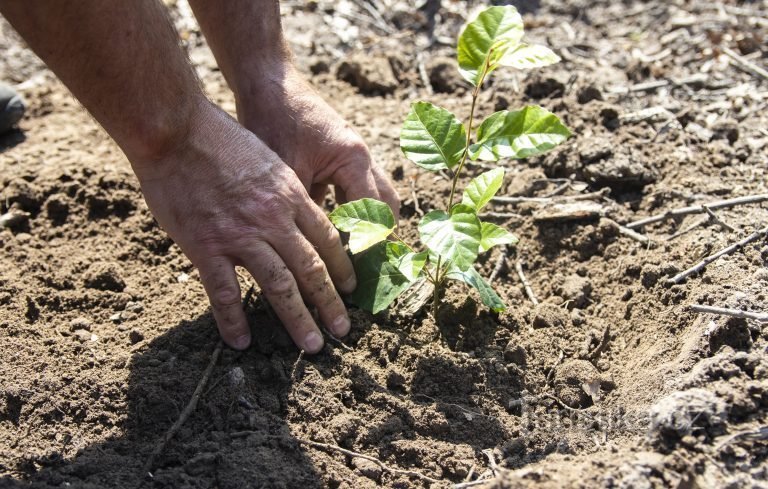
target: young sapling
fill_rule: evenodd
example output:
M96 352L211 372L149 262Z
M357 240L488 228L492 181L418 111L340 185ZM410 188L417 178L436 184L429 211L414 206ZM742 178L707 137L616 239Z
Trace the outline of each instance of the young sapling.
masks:
M416 250L397 234L394 216L388 205L375 199L366 198L342 204L329 215L338 230L349 233L349 249L353 256L359 285L349 299L361 308L376 313L384 309L417 280L426 279L434 285L432 313L436 320L441 292L447 280L458 280L476 289L484 305L497 312L504 310L506 306L492 288L473 267L478 255L497 245L514 245L518 239L503 227L479 220L478 215L503 185L504 169L499 167L483 173L472 179L459 199L456 188L465 166L470 161L496 162L502 159L519 159L541 154L562 143L570 136L570 132L555 115L538 106L530 105L516 111L504 110L491 114L475 128L477 98L484 82L493 71L502 66L523 69L542 67L558 62L560 58L547 47L523 42L523 21L517 10L510 5L486 8L464 28L458 40L457 53L459 73L473 86L468 119L465 125L450 111L425 101L414 102L401 128L400 145L405 156L419 167L435 172L443 170L453 172L450 193L444 210L434 210L423 216L417 228L425 250Z

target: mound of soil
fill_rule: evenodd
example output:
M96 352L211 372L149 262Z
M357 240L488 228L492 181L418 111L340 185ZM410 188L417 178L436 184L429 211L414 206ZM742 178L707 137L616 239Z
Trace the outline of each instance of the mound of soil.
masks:
M480 99L479 114L535 102L559 114L576 137L545 156L509 163L503 194L518 198L516 203L490 205L488 218L510 227L521 239L515 251L495 250L480 260L481 274L498 273L494 284L510 308L502 314L489 313L461 284L448 288L437 324L424 308L407 314L407 300L376 316L351 308L352 332L340 342L331 338L318 356L301 356L257 293L247 307L255 344L245 352L223 350L191 416L159 456L150 474L144 468L150 454L187 405L219 341L198 273L150 216L129 165L116 146L5 24L0 24L0 78L18 84L29 106L19 131L0 137L1 213L23 213L0 233L0 487L73 487L440 487L486 480L489 487L749 487L767 484L768 340L764 322L691 312L691 303L761 312L768 310L768 242L764 235L675 286L666 279L768 223L767 202L718 209L716 220L704 214L678 216L633 229L652 242L630 238L617 224L687 206L767 192L766 81L721 53L726 47L750 63L766 66L766 6L759 2L647 1L520 2L530 39L551 44L564 61L532 74L499 70ZM358 2L283 2L284 24L300 65L320 93L367 139L375 160L393 176L403 199L403 234L415 240L418 218L448 197L449 181L441 176L417 170L401 156L397 137L410 100L427 99L466 116L467 88L450 64L452 45L473 2L382 2L377 16ZM171 11L211 99L233 113L234 101L198 29L180 0ZM525 275L538 305L526 294L517 269ZM484 170L471 166L466 179Z

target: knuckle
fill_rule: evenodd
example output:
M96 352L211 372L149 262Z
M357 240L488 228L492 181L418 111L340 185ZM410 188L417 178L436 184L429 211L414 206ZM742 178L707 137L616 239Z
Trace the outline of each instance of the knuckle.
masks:
M270 193L263 196L259 199L259 211L267 216L276 216L286 212L286 203L282 196L274 193Z
M324 228L324 234L320 243L317 244L318 248L326 250L330 250L342 247L341 237L338 231L332 226L326 225Z
M318 256L314 256L306 265L304 269L304 274L309 277L314 281L324 281L327 274L325 265L322 261Z
M262 286L262 288L265 294L272 297L282 297L287 298L293 294L295 290L295 283L293 277L286 270L274 276Z
M225 309L234 305L239 305L240 301L240 291L230 286L227 286L218 288L211 294L210 299L213 309Z

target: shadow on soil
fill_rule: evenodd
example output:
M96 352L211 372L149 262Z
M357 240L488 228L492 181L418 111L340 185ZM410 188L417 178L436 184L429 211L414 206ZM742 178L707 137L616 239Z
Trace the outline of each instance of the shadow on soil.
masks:
M259 343L243 354L225 348L195 411L158 459L151 478L142 469L150 453L187 404L218 341L213 319L209 313L190 321L184 321L139 350L132 356L126 396L128 405L114 407L117 414L125 413L122 425L124 436L83 448L72 460L65 460L57 453L26 460L25 473L33 474L27 482L6 478L0 479L0 487L206 487L229 488L256 487L322 487L322 481L304 450L292 436L285 421L286 401L291 384L290 374L297 357L296 349L277 345L285 342L276 327L268 326L259 332ZM263 324L270 321L267 317L251 317L251 324Z
M11 130L0 135L0 153L12 148L19 144L23 143L26 139L25 134L19 129L11 129Z

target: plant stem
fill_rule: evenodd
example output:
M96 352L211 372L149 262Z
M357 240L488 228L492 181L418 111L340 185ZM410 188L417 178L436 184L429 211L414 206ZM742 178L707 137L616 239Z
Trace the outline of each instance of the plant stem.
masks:
M440 276L441 258L442 257L438 256L435 272L434 288L433 295L432 314L436 325L438 325L438 318L439 296L441 284L442 281Z
M449 212L453 204L456 189L461 172L467 159L470 145L474 119L474 114L477 100L481 86L488 72L491 55L494 50L490 50L485 62L482 74L472 93L472 99L470 113L466 130L466 139L465 148L461 159L453 178L449 199L447 212Z

